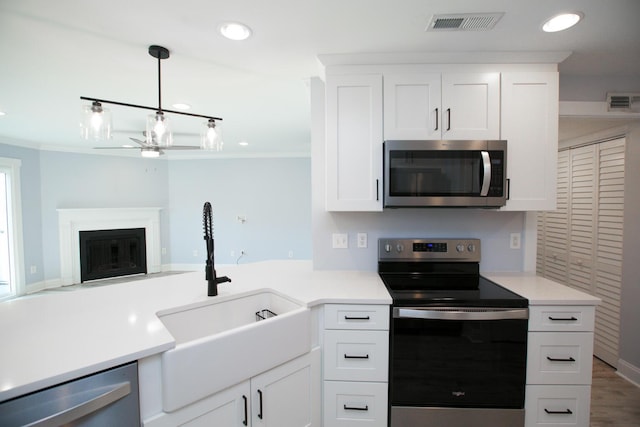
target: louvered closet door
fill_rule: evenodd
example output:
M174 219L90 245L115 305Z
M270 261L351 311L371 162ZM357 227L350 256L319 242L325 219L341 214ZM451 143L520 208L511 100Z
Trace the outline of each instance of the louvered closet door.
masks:
M620 303L622 272L623 216L624 198L625 140L619 139L599 144L599 166L597 224L597 232L596 239L597 243L595 275L595 295L602 299L602 304L596 307L595 347L595 354L613 366L617 365L619 349Z
M557 205L557 210L546 212L544 228L545 233L544 242L544 264L545 276L551 279L565 283L567 280L568 240L568 213L570 181L570 158L568 150L558 153Z
M569 264L568 268L569 278L569 285L583 291L593 294L594 290L592 283L594 247L596 201L596 193L597 178L596 167L597 161L596 154L597 146L589 144L589 146L573 149L569 151L571 166L569 204Z

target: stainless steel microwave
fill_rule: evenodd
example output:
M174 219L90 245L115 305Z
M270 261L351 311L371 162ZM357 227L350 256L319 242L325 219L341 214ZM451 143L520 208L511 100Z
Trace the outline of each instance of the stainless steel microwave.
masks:
M409 207L473 207L496 208L505 205L507 198L506 161L507 159L507 140L464 140L454 141L440 140L418 141L390 140L384 142L384 206L392 208Z

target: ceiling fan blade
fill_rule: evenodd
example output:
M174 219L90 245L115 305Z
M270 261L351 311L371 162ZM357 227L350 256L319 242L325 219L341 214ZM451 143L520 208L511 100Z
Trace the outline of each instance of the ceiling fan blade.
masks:
M142 140L136 138L130 137L129 139L135 142L141 146L144 147L150 146L149 145L146 141L142 141Z
M131 147L119 146L109 147L103 146L105 147L93 147L93 149L140 149L140 147L136 147L132 146Z
M202 148L199 146L195 146L177 145L173 145L171 146L161 148L164 150L198 150Z

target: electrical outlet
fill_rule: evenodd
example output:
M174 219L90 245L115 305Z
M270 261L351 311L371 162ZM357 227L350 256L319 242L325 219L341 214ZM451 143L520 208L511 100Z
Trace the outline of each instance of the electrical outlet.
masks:
M360 248L367 248L368 244L368 237L367 233L358 233L357 236L357 247Z
M163 247L162 249L161 247L161 253L162 255L166 255L167 253L167 249Z
M196 257L198 256L198 250L193 250L193 256Z
M510 248L513 249L520 249L521 247L521 233L511 233L510 236Z
M337 249L347 249L348 247L348 234L346 233L333 233L332 236L332 248Z
M288 253L288 258L293 258L294 254L292 250L291 249Z
M31 265L33 266L30 266L30 274L36 274L37 272L37 267L35 265Z

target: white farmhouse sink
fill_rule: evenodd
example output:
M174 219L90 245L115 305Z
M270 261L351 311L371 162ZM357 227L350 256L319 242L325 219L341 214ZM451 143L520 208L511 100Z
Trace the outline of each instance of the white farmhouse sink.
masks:
M176 340L176 347L162 354L162 377L163 411L170 412L196 401L310 351L310 310L299 303L279 293L269 290L259 290L227 297L216 297L204 302L163 311L158 313L159 318ZM268 310L278 315L256 322L256 312Z

